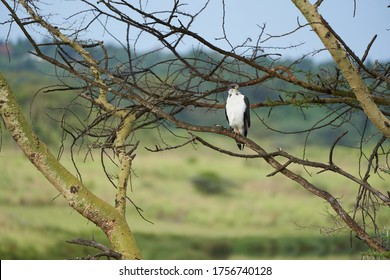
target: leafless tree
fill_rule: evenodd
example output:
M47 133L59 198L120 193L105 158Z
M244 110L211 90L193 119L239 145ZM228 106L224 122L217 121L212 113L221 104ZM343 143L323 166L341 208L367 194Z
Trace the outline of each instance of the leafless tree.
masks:
M390 128L388 117L390 73L390 65L379 61L372 65L365 61L376 38L369 43L363 57L358 57L318 12L323 1L312 4L308 1L291 0L308 23L298 23L286 36L309 26L315 32L334 59L334 66L327 66L317 71L303 70L301 66L306 56L286 64L277 47L263 47L275 38L265 32L266 26L260 26L258 38L233 46L225 30L225 2L222 1L221 25L223 36L213 41L192 30L197 20L209 7L210 1L204 1L198 11L189 13L184 2L175 0L164 10L153 11L141 2L117 0L81 1L86 8L68 18L62 24L52 22L52 15L46 12L42 2L22 0L8 1L2 0L3 7L8 10L12 24L16 24L34 47L33 54L55 66L61 83L51 89L76 96L65 109L61 124L64 132L72 137L74 144L84 144L90 149L99 149L103 158L113 150L119 165L117 182L108 177L116 189L116 199L113 207L92 194L79 178L69 173L34 135L23 118L5 80L1 80L0 111L7 128L30 160L48 179L79 213L99 226L106 233L113 247L124 258L142 258L125 218L128 179L138 143L133 136L138 130L148 128L171 130L177 128L188 132L188 137L179 145L155 146L154 152L180 148L196 141L214 151L234 157L265 160L274 170L269 176L281 174L328 203L333 209L336 215L356 237L364 241L370 248L381 253L389 253L389 248L378 236L376 214L378 209L390 207L390 191L370 183L371 176L388 176L389 170L388 164ZM309 136L313 131L331 127L342 127L350 124L353 115L363 113L368 121L359 129L361 136L357 141L361 155L358 163L359 175L346 170L335 161L336 147L345 135L341 134L330 144L328 162L314 161L281 150L267 151L257 142L236 134L220 126L207 126L183 120L179 115L190 108L209 110L224 110L223 95L232 79L242 87L259 86L271 87L275 96L269 96L261 102L254 102L251 107L253 113L262 108L294 107L303 109L309 107L326 109L318 122L304 132ZM356 205L350 210L335 195L312 183L312 173L302 174L294 171L294 166L310 168L318 173L327 172L346 178L356 189ZM112 36L124 50L126 57L117 58L105 43L87 36L97 26ZM247 153L240 153L225 149L205 139L205 134L216 134L235 139L245 144ZM84 120L79 117L80 127L70 126L66 119L78 116L72 112L74 104L81 104L88 113ZM123 38L115 37L110 29L114 22L125 30ZM148 39L155 49L145 52L139 51ZM182 50L182 44L190 42L194 49L191 54ZM367 123L373 124L375 131L369 135ZM46 37L44 41L36 38L35 31ZM56 53L49 52L47 46L55 47ZM270 129L266 119L259 118ZM220 48L222 42L228 47Z

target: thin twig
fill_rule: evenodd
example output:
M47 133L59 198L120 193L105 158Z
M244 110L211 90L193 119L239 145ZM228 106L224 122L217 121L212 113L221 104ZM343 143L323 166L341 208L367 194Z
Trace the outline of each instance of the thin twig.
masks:
M333 166L334 165L333 160L333 155L334 149L337 144L348 132L349 131L346 131L338 137L334 142L331 147L329 155L329 164Z
M119 260L122 258L122 254L119 253L111 249L104 245L93 240L89 240L79 238L77 239L70 240L65 242L75 244L83 246L92 247L97 249L103 252L103 253L95 255L92 257L87 257L87 259L95 259L98 257L105 256L108 258L113 258Z
M179 144L175 146L168 146L164 148L158 147L160 146L155 145L155 149L147 148L149 147L143 147L147 150L151 152L159 152L171 150L180 148L187 145L188 144L194 142L195 138L193 136L192 138L185 142L181 144Z
M319 1L315 2L314 6L316 9L321 5L324 0L317 0Z
M271 177L275 175L283 170L290 165L293 162L290 158L286 163L282 165L282 166L271 173L266 175L266 177Z

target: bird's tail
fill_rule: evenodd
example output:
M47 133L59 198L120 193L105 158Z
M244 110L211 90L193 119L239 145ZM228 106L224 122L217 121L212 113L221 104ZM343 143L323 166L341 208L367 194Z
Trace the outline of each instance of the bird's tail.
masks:
M243 143L236 140L237 145L240 150L243 150L244 148L244 144Z
M238 148L241 150L245 149L244 148L244 143L241 142L237 140L235 140ZM235 134L239 134L243 135L244 134L240 134L242 133L238 130L231 128L231 132L232 130Z

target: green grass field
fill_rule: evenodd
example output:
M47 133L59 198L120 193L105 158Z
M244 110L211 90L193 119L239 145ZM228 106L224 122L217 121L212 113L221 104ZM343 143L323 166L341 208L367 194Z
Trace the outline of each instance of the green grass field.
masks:
M331 217L332 211L324 202L297 185L279 175L269 178L265 176L273 171L263 160L248 160L232 158L197 146L159 153L152 153L145 150L141 141L133 166L131 198L143 210L143 214L151 223L143 220L132 205L128 206L128 220L146 259L360 259L368 248L353 236L351 244L349 232L343 228ZM103 243L108 242L99 229L68 207L66 202L56 191L34 168L16 147L4 144L0 153L0 259L58 259L82 257L94 251L64 242L76 238L94 239ZM79 169L83 175L83 181L91 190L110 203L114 202L114 190L103 174L98 156L82 163L84 154L80 153ZM311 181L336 194L339 199L352 207L358 187L329 174L315 175L314 170ZM204 194L194 187L195 181L210 176L223 189L220 194ZM335 161L349 168L353 168L350 151L339 147ZM307 156L327 158L327 152L322 148L314 147ZM383 224L389 225L390 216L388 211L379 215ZM73 170L70 159L64 154L62 163ZM234 142L226 141L221 144L236 149ZM385 187L387 182L379 180L378 184ZM108 165L108 169L114 172L114 167ZM298 172L305 172L297 167Z

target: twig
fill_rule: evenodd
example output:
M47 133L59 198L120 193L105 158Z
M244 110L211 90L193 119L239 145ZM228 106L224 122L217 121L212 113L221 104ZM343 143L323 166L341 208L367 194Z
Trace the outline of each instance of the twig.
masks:
M361 60L362 62L363 63L367 57L370 50L373 44L377 37L377 35L375 35L367 46L367 47L363 56Z
M77 239L70 240L65 242L75 244L83 246L92 247L97 249L103 252L103 253L92 256L93 257L89 256L86 258L81 258L84 259L95 259L98 257L105 256L108 258L113 258L118 260L122 258L122 254L112 250L106 246L93 240L89 240L79 238Z
M333 166L334 166L333 159L333 153L334 149L337 144L348 132L349 131L346 131L338 137L334 142L331 147L329 157L329 164Z
M282 166L271 173L265 176L267 177L271 177L275 175L283 170L289 165L293 162L290 158L286 163L282 165Z
M155 145L155 149L147 148L149 147L143 147L147 150L151 152L159 152L171 150L180 148L190 143L194 142L195 138L193 136L192 138L185 142L181 144L174 146L169 146L164 148L158 147L160 146Z
M314 5L314 6L316 9L321 5L324 0L318 0Z

